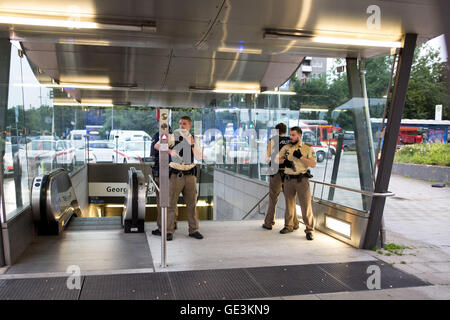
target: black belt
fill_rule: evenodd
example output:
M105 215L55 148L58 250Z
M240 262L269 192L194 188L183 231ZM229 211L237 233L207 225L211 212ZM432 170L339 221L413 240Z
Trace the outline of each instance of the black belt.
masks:
M299 182L301 182L302 178L303 178L304 174L293 175L285 174L283 178L283 182L293 180L291 179L295 179Z
M282 175L283 181L284 182L285 180L288 181L292 179L297 179L298 182L302 182L301 181L303 177L310 178L312 178L313 177L309 170L306 171L308 172L297 174L299 175L292 175L286 174Z
M179 170L172 168L169 169L169 176L173 175L171 174L175 174L179 177L177 178L181 178L185 175L192 175L196 176L197 174L197 168L195 167L191 168L193 169L185 170Z

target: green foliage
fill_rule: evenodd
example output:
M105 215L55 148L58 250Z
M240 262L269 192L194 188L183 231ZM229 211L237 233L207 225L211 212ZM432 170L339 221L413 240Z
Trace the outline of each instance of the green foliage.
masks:
M439 104L443 104L443 119L449 119L450 115L449 113L447 79L447 64L440 61L439 52L426 44L417 48L415 52L406 99L404 113L403 117L413 119L434 119L435 105Z
M375 247L371 250L376 250L378 254L389 256L390 256L393 254L400 256L402 256L404 255L403 250L408 249L413 249L410 247L402 245L398 245L394 243L388 243L390 244L386 244L383 249L379 249L376 247Z
M159 129L159 124L156 120L156 109L152 108L122 108L115 110L113 116L110 111L105 114L106 118L105 123L100 132L111 131L111 117L114 116L114 128L119 128L123 130L142 130L147 132L152 137ZM193 121L201 121L202 119L201 109L190 108L188 109L172 109L172 129L174 130L178 128L178 123L180 118L185 115L190 116Z
M366 59L365 63L367 92L369 98L381 98L386 95L389 82L390 74L392 63L392 58L389 56L382 57L378 57L374 58Z
M385 250L397 250L410 249L409 247L401 245L398 245L394 243L388 243L390 244L386 244L384 247Z
M113 114L111 108L105 112L105 121L103 127L100 131L101 134L105 134L106 132L111 130L112 118L113 116L114 129L131 130L142 130L146 132L151 136L158 130L158 123L156 120L156 113L154 109L142 108L115 108Z
M52 119L54 110L54 119L55 135L62 136L74 129L82 129L86 128L86 111L80 108L60 107L52 107L44 105L40 107L28 109L24 111L22 106L7 109L7 131L11 132L17 128L18 132L22 132L25 127L29 136L44 135L50 135L52 128ZM156 120L156 115L155 108L140 108L118 107L113 110L110 108L101 110L105 120L103 126L99 131L102 138L107 138L107 132L111 131L112 117L114 122L114 128L119 128L125 130L142 130L146 132L151 136L158 131L158 123ZM173 129L177 129L179 120L182 116L187 115L191 117L193 121L202 121L202 114L201 109L172 109L172 123Z
M435 104L443 104L443 119L450 119L449 100L447 82L447 64L440 61L438 51L427 45L423 45L416 48L413 64L411 71L403 118L420 119L434 119ZM338 123L346 130L354 130L352 111L340 112L336 119L331 119L331 112L337 107L348 101L350 97L346 73L336 73L336 66L345 64L345 60L337 59L326 77L310 78L303 82L294 77L290 80L294 90L299 94L292 98L290 108L296 110L300 107L315 106L329 109L326 119L330 123ZM379 57L365 59L365 75L368 98L383 98L387 92L393 60L391 56ZM378 108L370 107L371 117L382 117L384 105ZM314 114L306 115L314 119Z
M432 143L434 144L423 144L405 145L396 153L394 161L401 163L409 163L422 164L435 165L450 166L450 144Z

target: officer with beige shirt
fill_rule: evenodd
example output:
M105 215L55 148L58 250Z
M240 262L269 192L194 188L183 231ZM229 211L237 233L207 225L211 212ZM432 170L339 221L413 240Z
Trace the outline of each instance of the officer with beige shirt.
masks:
M167 216L167 240L172 240L175 229L175 223L178 198L181 192L186 203L186 210L189 227L189 236L198 239L204 238L198 231L199 226L197 212L196 213L197 191L196 165L194 159L200 160L202 156L201 148L197 140L196 141L189 131L192 127L192 121L189 116L184 116L179 121L179 129L174 131L174 133L169 135L169 206ZM159 150L159 144L155 144L155 149Z
M282 189L282 182L284 175L284 165L280 163L277 171L274 171L278 168L272 168L272 165L277 162L275 159L279 152L283 147L289 143L290 139L286 136L287 128L285 124L279 122L275 128L278 132L278 134L271 138L267 146L266 160L269 164L271 172L269 182L269 202L266 215L265 220L262 226L265 229L272 230L272 226L275 224L276 208L279 196Z
M302 130L298 127L293 127L290 131L290 144L283 147L280 151L278 159L279 163L285 165L284 187L283 190L286 201L285 227L279 232L283 234L291 232L298 227L298 221L296 209L296 196L298 196L302 213L303 221L306 227L305 231L307 240L313 240L314 224L314 218L312 210L309 178L312 177L309 172L308 167L314 168L316 165L316 155L312 148L301 141L302 135Z

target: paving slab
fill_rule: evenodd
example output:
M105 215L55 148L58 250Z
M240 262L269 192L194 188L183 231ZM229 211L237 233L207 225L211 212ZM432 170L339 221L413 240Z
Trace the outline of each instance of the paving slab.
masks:
M307 241L301 226L296 232L283 235L278 232L283 228L284 221L278 219L272 231L261 228L263 220L250 220L248 221L200 221L200 231L204 236L204 240L199 240L188 237L187 230L187 222L181 220L178 224L178 229L174 235L174 240L167 242L167 258L168 268L164 269L160 268L161 237L151 235L151 230L157 227L155 223L146 223L147 233L156 271L176 271L230 268L243 268L267 266L311 264L377 260L364 250L359 250L319 232L316 232L314 241Z

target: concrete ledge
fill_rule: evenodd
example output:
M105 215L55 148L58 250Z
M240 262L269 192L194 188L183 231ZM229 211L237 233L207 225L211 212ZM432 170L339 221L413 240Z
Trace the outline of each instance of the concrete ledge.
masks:
M69 174L77 199L79 205L82 212L83 216L88 216L89 205L88 182L87 183L88 177L88 170L87 165L83 165L83 166L79 168L74 172Z
M450 182L450 167L446 166L429 165L413 164L398 163L394 163L393 166L392 173L413 178L425 180L432 180L442 182Z
M2 223L2 231L5 260L5 265L13 265L25 250L34 240L36 236L30 205L22 210L22 212L6 223Z
M29 204L24 208L23 208L9 220L1 225L1 241L3 242L4 254L4 262L0 257L0 266L5 265L10 265L14 264L30 244L36 239L36 235L34 223L31 211L31 207ZM73 185L81 209L87 211L88 207L87 180L87 166L83 165L74 172L69 174L72 180Z

